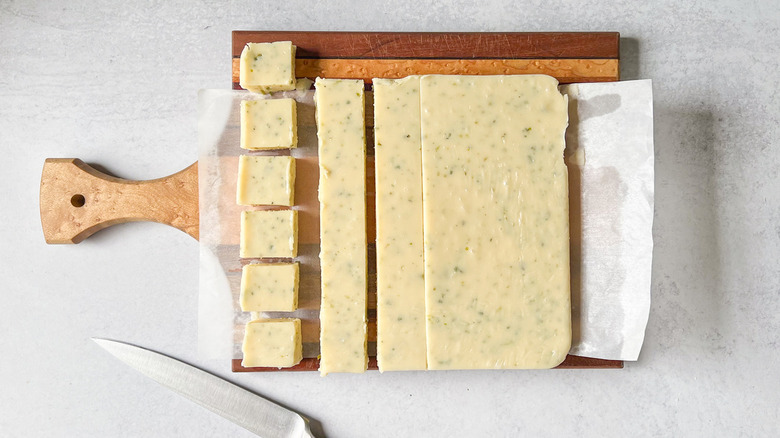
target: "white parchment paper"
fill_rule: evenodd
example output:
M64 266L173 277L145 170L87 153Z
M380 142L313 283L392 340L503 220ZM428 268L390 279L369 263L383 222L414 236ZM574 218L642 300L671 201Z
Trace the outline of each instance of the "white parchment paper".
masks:
M636 360L642 345L650 304L650 275L652 258L653 178L652 83L648 80L607 83L563 85L560 90L568 95L570 124L567 133L567 163L569 170L571 209L573 338L571 354L606 359ZM238 105L242 99L268 98L243 91L202 90L199 97L200 272L199 292L199 354L206 359L230 359L239 357L243 325L255 315L241 312L237 305L241 265L238 258L238 217L242 208L235 205L235 169L238 155L243 153L239 146ZM299 147L291 153L299 160L316 155L316 131L313 127L313 93L305 85L298 90L274 95L295 98L298 102ZM304 356L313 358L317 354L316 334L304 335ZM310 307L297 311L303 320L316 320L317 297L309 297ZM314 246L300 261L318 269ZM312 293L318 292L317 285L311 284ZM367 107L367 117L373 112Z
M299 80L300 89L267 96L242 91L220 90L202 90L199 94L198 126L199 156L200 247L198 345L199 355L206 359L221 359L240 358L244 324L258 316L277 317L299 317L305 322L316 322L318 318L319 295L317 246L310 244L313 238L302 239L299 232L299 255L296 259L301 266L301 289L299 295L299 311L287 314L254 314L240 311L239 300L242 261L238 257L241 211L247 209L263 209L236 205L236 190L238 158L242 154L265 155L280 155L289 154L295 157L299 175L296 184L296 205L299 215L299 225L311 223L312 211L319 208L311 202L311 191L316 196L316 181L313 186L303 173L313 165L316 172L316 130L314 126L313 92L308 89L312 81ZM298 126L298 147L292 150L261 151L249 152L240 148L240 101L273 98L288 97L297 100ZM317 325L310 323L303 325L305 358L318 355ZM302 190L301 182L306 183L306 190ZM310 196L304 197L302 192L307 192Z
M637 360L642 345L650 307L651 270L653 249L652 232L654 193L654 163L652 85L650 80L563 85L560 90L569 96L569 126L566 137L570 187L570 209L573 324L573 344L569 354L606 359Z

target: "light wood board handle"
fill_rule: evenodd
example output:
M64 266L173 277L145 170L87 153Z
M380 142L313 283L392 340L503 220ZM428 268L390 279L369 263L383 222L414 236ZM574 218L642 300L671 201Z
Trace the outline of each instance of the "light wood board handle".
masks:
M40 206L41 222L45 239L48 244L78 243L101 229L117 224L135 221L151 221L170 225L183 231L197 239L199 235L198 162L175 174L154 180L136 181L118 178L99 171L78 159L50 159L45 159L40 188Z

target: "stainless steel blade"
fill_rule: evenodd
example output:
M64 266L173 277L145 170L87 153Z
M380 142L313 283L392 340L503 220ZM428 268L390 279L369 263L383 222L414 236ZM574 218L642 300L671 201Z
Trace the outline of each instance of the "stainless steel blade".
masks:
M161 384L202 406L262 437L269 438L295 438L312 436L307 422L302 416L211 374L172 358L143 348L120 342L96 338L92 338L96 343L120 360Z

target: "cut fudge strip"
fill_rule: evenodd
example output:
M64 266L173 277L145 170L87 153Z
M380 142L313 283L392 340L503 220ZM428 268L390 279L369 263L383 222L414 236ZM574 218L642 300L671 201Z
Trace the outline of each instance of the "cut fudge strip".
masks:
M254 92L265 93L295 89L295 55L296 47L289 41L268 43L249 43L244 47L240 58L239 79L241 87Z
M283 210L279 211L243 211L241 217L240 248L240 258L260 258L267 257L292 258L297 256L297 238L298 218L297 211L291 210Z
M421 160L419 76L413 76L398 80L373 79L375 141L377 272L377 358L379 371L418 370L426 369L425 296L423 253L423 232L421 174Z
M242 367L275 367L280 368L291 367L299 363L302 357L301 320L296 318L285 318L281 319L263 319L251 321L246 325L244 339L242 347L243 354Z
M556 78L539 75L510 76L426 76L421 79L422 136L427 348L428 369L551 368L564 361L571 345L571 310L569 276L569 238L567 169L563 161L564 137L568 119L566 98L558 91Z
M259 150L293 148L297 147L297 106L295 100L287 98L276 99L242 100L240 106L240 120L241 126L240 147L249 150Z
M325 375L331 372L364 372L367 367L367 250L366 219L364 87L363 81L325 79L317 78L315 97L318 143L319 171L320 229L321 244L320 257L321 271L320 348L321 352L320 373Z
M262 263L243 266L240 291L240 304L242 311L293 311L297 309L298 299L299 269L298 263L270 264Z
M294 202L295 170L295 159L290 156L240 156L239 161L237 192L237 204L242 205L275 205L292 206Z

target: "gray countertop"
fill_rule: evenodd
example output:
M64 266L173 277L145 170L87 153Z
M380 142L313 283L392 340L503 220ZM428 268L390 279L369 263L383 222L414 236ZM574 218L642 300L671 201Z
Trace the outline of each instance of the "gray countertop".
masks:
M780 407L780 185L777 180L780 158L780 117L777 82L780 65L780 10L775 2L639 2L617 6L603 0L575 3L557 2L445 1L432 6L415 0L396 4L365 2L233 2L229 7L216 2L3 1L0 5L0 146L7 156L0 174L0 385L0 436L250 436L247 432L167 390L113 359L90 340L93 335L136 343L193 363L314 418L318 434L332 437L399 436L617 436L629 434L671 436L768 436L778 434ZM191 236L159 224L135 223L104 230L79 245L46 246L39 221L38 192L42 164L46 157L78 157L128 179L149 179L171 174L196 160L196 101L198 88L230 88L230 32L235 29L280 30L496 31L597 30L620 31L623 79L650 78L654 80L656 182L652 308L640 360L620 370L494 371L336 375L321 378L315 373L231 374L228 364L198 360L196 351L198 244Z

